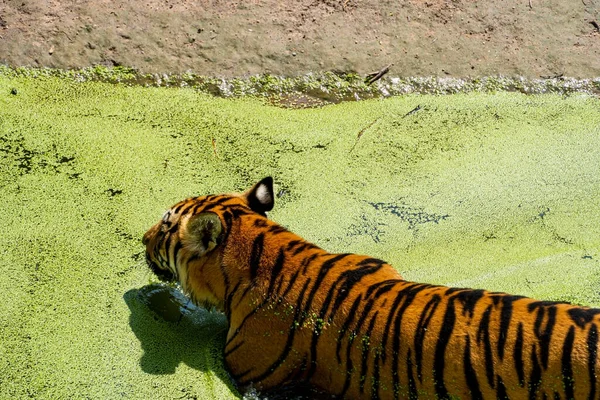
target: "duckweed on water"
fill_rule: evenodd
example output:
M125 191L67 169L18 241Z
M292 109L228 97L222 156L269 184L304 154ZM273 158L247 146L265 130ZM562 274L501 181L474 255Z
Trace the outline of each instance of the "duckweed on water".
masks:
M199 398L240 399L223 365L222 353L227 327L224 315L197 307L181 307L185 300L170 288L148 285L151 274L145 263L141 235L160 218L166 208L187 196L243 190L266 175L274 175L278 196L271 218L330 251L368 254L389 261L409 280L504 291L546 299L600 306L600 176L600 101L591 95L527 95L502 91L434 96L417 94L298 110L283 109L251 97L221 99L190 88L141 87L122 83L135 77L134 71L98 69L94 76L122 84L95 83L73 71L4 69L0 73L0 207L4 210L0 252L0 290L8 301L0 302L0 398L21 399L94 398ZM266 86L273 92L278 90L278 78L256 77L235 85ZM363 83L356 77L338 85L344 90ZM220 81L223 93L233 93L227 81ZM321 86L309 78L302 90ZM432 81L414 79L424 88ZM332 329L315 320L318 329ZM531 90L521 82L519 91Z

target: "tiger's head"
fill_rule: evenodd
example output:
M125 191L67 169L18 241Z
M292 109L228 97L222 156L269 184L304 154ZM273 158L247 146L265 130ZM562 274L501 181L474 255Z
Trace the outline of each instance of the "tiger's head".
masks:
M185 292L192 295L192 299L199 303L217 304L221 302L215 294L215 289L210 287L198 287L204 283L210 286L209 280L203 278L216 272L220 267L222 259L222 251L233 223L241 215L254 215L260 218L266 217L266 213L272 209L274 204L273 181L271 176L263 179L245 192L189 198L178 203L165 212L161 220L150 228L143 236L142 242L146 247L146 260L148 265L160 280L168 282L179 282Z

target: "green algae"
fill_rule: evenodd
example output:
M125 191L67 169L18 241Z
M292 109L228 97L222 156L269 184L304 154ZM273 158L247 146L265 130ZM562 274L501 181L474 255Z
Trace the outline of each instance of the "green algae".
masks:
M141 235L170 205L188 196L244 189L267 174L275 177L277 200L270 217L330 251L365 253L388 260L408 279L505 291L534 297L600 306L600 264L600 102L589 95L555 95L529 96L518 93L476 93L447 96L414 95L301 110L281 109L252 98L223 99L188 88L131 87L48 76L0 75L0 204L4 212L4 232L0 240L0 289L7 300L0 305L0 398L233 398L237 397L220 358L227 324L222 315L198 308L158 310L145 300L155 281L144 263Z
M267 98L273 104L288 108L300 108L319 107L327 104L411 94L433 94L438 95L464 93L477 93L516 92L528 94L555 94L568 95L583 93L597 96L600 92L600 78L577 79L563 76L545 77L538 79L531 79L519 76L492 76L468 78L440 77L392 77L386 76L372 84L367 83L365 78L355 73L337 72L330 71L287 77L266 74L235 78L224 78L203 76L189 72L181 74L149 73L142 73L132 68L96 66L81 69L67 70L49 68L13 67L0 65L0 75L9 78L21 77L38 78L49 78L53 77L71 80L77 82L105 82L117 84L153 87L187 87L220 97L252 97Z

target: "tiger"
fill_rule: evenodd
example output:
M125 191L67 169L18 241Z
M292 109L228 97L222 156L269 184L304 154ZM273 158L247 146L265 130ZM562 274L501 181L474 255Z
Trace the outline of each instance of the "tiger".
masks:
M148 267L163 281L178 282L183 292L196 304L224 312L229 324L223 354L225 365L240 391L251 387L267 392L287 385L307 384L335 398L352 399L600 399L600 368L599 345L600 310L562 302L534 300L526 297L477 289L458 288L408 281L391 265L377 258L349 253L332 254L298 236L267 217L274 206L273 178L266 177L244 192L188 198L174 205L143 236Z

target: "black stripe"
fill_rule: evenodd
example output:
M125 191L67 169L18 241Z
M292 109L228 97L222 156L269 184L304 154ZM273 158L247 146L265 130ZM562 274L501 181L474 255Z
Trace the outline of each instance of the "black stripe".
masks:
M597 361L598 353L598 332L596 324L592 324L588 333L587 341L588 351L588 370L590 381L590 390L589 399L591 400L595 399L597 377L596 376L595 366Z
M361 330L361 329L364 323L370 314L371 311L375 302L375 299L369 299L366 304L360 317L356 325L352 331L356 334L352 335L355 336L362 331Z
M237 328L236 330L240 330L247 320L257 312L271 300L269 298L265 298L253 309L245 316L240 324ZM247 292L247 290L244 290L244 296Z
M565 304L569 305L569 303L560 301L533 301L528 304L528 311L531 312L540 307L544 307L547 308L551 306L562 305L560 304Z
M221 273L223 278L224 294L223 296L224 300L227 299L229 293L230 287L230 281L229 276L228 276L226 267L222 264L219 267Z
M441 297L437 294L434 294L421 311L420 318L417 325L414 340L414 344L416 363L417 377L421 383L422 381L422 366L423 344L429 324L437 308L441 301Z
M164 250L165 256L161 258L168 264L166 265L171 265L170 262L170 251L171 243L173 235L169 233L165 234L164 246Z
M253 241L252 250L250 256L249 264L250 270L250 277L252 281L256 278L260 264L260 260L262 256L263 247L264 243L264 233L260 233Z
M532 368L529 383L529 400L536 400L538 390L541 382L541 368L537 356L537 352L536 345L534 344L532 345L531 358Z
M262 218L258 217L254 220L253 225L255 227L265 227L268 225L268 221L266 218Z
M231 229L233 222L233 217L231 213L229 211L225 210L222 215L222 222L224 222L223 227L222 226L223 231L221 235L223 236L222 242L220 243L224 243L224 247L226 246L231 230Z
M170 255L169 263L175 270L177 263L177 258L178 254L183 247L182 243L178 240L173 247L172 255Z
M319 247L309 242L304 242L302 245L298 246L298 248L291 254L295 256L308 249L314 249Z
M268 229L268 233L269 232L275 235L278 234L285 232L289 232L285 228L281 226L276 224L272 224Z
M175 214L179 213L179 210L187 203L183 202L177 205L171 210L173 214Z
M231 197L223 196L214 199L210 201L210 204L206 205L206 206L202 211L204 212L209 211L217 207L222 204L231 199Z
M573 346L575 337L575 327L571 326L564 341L562 351L562 365L563 387L564 385L566 399L574 399L574 382L573 378L572 357Z
M287 274L280 274L279 278L277 280L277 284L275 288L274 286L272 293L276 295L275 298L277 299L278 303L281 303L283 299L283 296L279 295L281 294L281 289L285 280L285 275Z
M228 320L231 315L231 305L233 298L237 292L237 290L242 282L242 280L241 280L237 282L232 291L226 296L225 304L224 307L226 316L227 314Z
M235 204L237 205L229 205L227 210L231 211L231 212L234 217L234 218L238 218L242 216L254 214L253 212L244 206L239 205Z
M499 400L509 400L509 398L507 393L506 388L501 377L497 375L496 395L496 399Z
M477 342L479 345L483 341L484 352L486 373L487 380L489 385L494 389L494 365L492 351L492 347L490 339L489 326L492 309L492 305L489 305L484 312L480 321L477 334Z
M390 332L390 328L396 311L404 297L400 295L396 295L396 296L388 314L388 317L383 332L385 332L382 339L382 349L386 349L387 340L388 336L387 332ZM384 351L381 356L383 364L385 364L387 351ZM395 368L397 368L397 364L396 366Z
M418 394L416 386L416 382L413 375L413 365L411 351L409 347L407 355L407 372L409 395L409 399L414 400L418 399ZM394 399L397 400L399 397L400 388L398 382L394 382Z
M282 379L278 382L284 382L284 384L272 391L263 392L262 394L273 393L274 399L284 399L278 395L288 388L295 388L294 395L298 389L300 392L304 388L303 384L307 383L303 380L302 376L306 368L307 362L306 357L303 358L298 367L298 368L291 369L289 373ZM268 397L264 397L265 400L269 400L270 396ZM303 398L302 396L299 396L299 400ZM310 386L307 388L310 390Z
M498 354L501 361L503 360L504 353L505 349L505 345L508 335L508 331L510 323L512 316L512 312L514 297L512 296L506 295L501 297L502 306L500 318L500 327L498 343Z
M214 196L209 196L199 200L196 200L192 203L194 207L188 207L187 209L181 210L181 214L188 213L194 216L199 210L203 212L207 211L216 206L223 203L228 200L228 197L220 198L220 196L212 195ZM203 208L207 205L211 206L207 208ZM211 205L214 204L214 206Z
M428 285L417 284L402 290L399 295L403 297L404 301L398 311L394 320L394 326L391 334L392 338L392 362L390 366L392 374L394 391L395 394L399 392L400 388L398 372L399 366L400 341L401 331L401 325L405 310L411 305L417 294L430 287ZM410 355L410 347L409 352L408 360L410 360L410 372L412 375L412 359Z
M188 267L186 269L186 282L190 282L190 278L191 268L189 268L189 262L192 260L188 260Z
M377 310L371 318L368 328L362 339L361 365L360 384L360 393L364 393L364 384L365 384L368 371L368 358L370 346L371 334L375 324L378 313Z
M389 279L391 280L386 280L378 282L369 286L366 293L366 297L370 297L375 292L376 292L374 296L376 298L387 292L391 290L391 288L401 281L397 279ZM382 266L374 266L372 267L362 267L365 268L375 268L372 273L377 272Z
M241 346L243 345L245 341L243 340L240 341L240 342L231 348L229 349L227 349L227 345L225 348L224 357L228 357L231 354Z
M400 304L403 299L405 299L405 294L414 289L412 288L423 286L420 284L413 284L408 285L397 293L389 313L387 321L383 332L390 332L390 328L395 315L396 311ZM390 335L383 335L382 344L382 348L386 349L387 340ZM386 356L387 352L384 351L381 356L384 365L386 361ZM395 365L397 368L397 361Z
M182 215L185 214L196 215L199 209L202 208L206 201L199 201L201 202L189 203L189 206L184 208L180 210Z
M229 346L235 339L239 333L240 332L239 328L236 328L236 329L232 335L226 340L225 347Z
M285 262L285 254L283 249L280 249L276 260L271 270L271 276L269 286L267 292L267 297L270 297L273 293L274 286L277 279L283 280L283 276L281 274L282 269Z
M318 315L318 320L320 324L331 323L334 316L337 311L340 304L348 295L354 284L358 283L362 277L377 272L381 266L364 266L356 270L346 271L336 280L328 291L328 294L323 303ZM307 380L311 378L316 370L317 346L320 335L322 329L322 325L317 325L313 331L311 342L311 364L306 376ZM333 308L328 319L326 316L331 302L338 286L341 286ZM350 281L351 285L345 285ZM342 284L342 280L346 281Z
M179 252L183 247L180 240L177 240L173 246L173 250L169 252L169 264L173 270L174 271L175 279L179 280L179 271L177 267L177 256Z
M193 200L195 199L188 199L184 201L184 203L174 209L173 213L187 214L192 208L195 211L196 208L201 206L205 204L206 202L206 197L205 199L198 201Z
M233 335L227 341L226 345L234 339L240 331L243 326L247 320L251 317L270 301L269 297L265 298L243 318L241 322L236 329ZM252 285L249 285L244 291L240 299L237 303L235 307L239 306L239 305L244 297L248 292Z
M576 323L579 328L584 328L587 323L591 322L596 315L600 314L600 309L591 309L575 307L568 310L568 313L571 319Z
M290 279L286 288L281 295L281 298L285 298L286 296L292 288L299 274L299 271L295 271L292 275Z
M541 361L544 369L548 369L548 364L550 341L552 333L556 320L556 307L553 305L545 307L538 302L528 305L529 312L531 312L537 308L536 318L534 324L534 332L537 338L540 349ZM544 318L546 315L546 310L548 313L544 330L541 329Z
M172 224L174 225L169 226L168 230L166 231L172 234L178 230L179 226L179 221L176 222Z
M341 356L340 356L342 341L345 335L348 330L350 325L353 321L357 313L357 310L362 300L362 295L358 295L355 299L348 313L348 316L344 322L339 332L336 347L336 355L338 364L341 364Z
M302 274L306 274L309 266L318 256L318 254L313 254L303 259L301 265L302 270Z
M352 270L343 272L338 279L334 282L324 303L322 311L322 318L327 319L330 323L338 309L348 296L355 285L365 276L376 273L380 268L380 266L365 266L356 270ZM339 286L335 300L329 316L326 318L326 312L332 299L335 289ZM367 297L370 295L367 292Z
M374 364L373 379L371 389L371 399L374 400L378 400L380 399L379 392L380 375L379 368L379 363L381 351L377 348L374 359Z
M476 305L481 298L485 296L485 291L481 290L461 290L453 297L461 302L463 307L462 312L463 316L469 315L469 318L473 318ZM447 295L451 294L450 289L446 293Z
M249 282L239 298L235 306L237 308L241 303L245 297L252 288L254 288L254 285L251 281L250 284Z
M368 257L370 258L366 258L357 263L358 266L373 265L382 265L386 263L385 261L376 258L372 258Z
M346 377L345 381L344 386L340 395L343 398L346 392L349 388L351 379L351 375L353 371L353 366L352 362L351 357L352 344L355 338L361 331L362 326L364 323L372 308L374 301L372 298L367 303L364 309L360 319L358 320L356 325L350 334L348 342L346 348Z
M467 384L471 394L471 399L483 399L476 373L475 369L473 367L471 360L470 338L467 333L466 337L465 350L463 358L464 372Z
M433 367L433 375L435 391L439 399L444 399L448 397L448 392L444 380L445 358L445 354L446 348L454 330L455 319L455 311L454 298L447 299L447 305L438 339L436 345Z
M517 334L514 348L513 353L513 357L517 374L519 380L519 384L522 388L525 383L524 371L523 354L523 326L522 322L519 322L517 330Z
M300 311L304 295L312 279L308 278L299 294L292 323L289 329L286 343L282 351L276 361L271 364L265 371L257 376L245 381L241 381L237 379L242 385L250 381L254 383L258 383L271 375L276 371L278 367L282 365L289 354L291 350L297 327L301 325L296 325Z
M550 344L553 332L553 329L556 323L556 318L557 310L556 306L550 306L548 310L548 315L546 324L546 328L542 334L543 335L540 339L541 352L542 358L542 365L544 366L544 370L548 368L549 352L550 348Z
M295 249L293 248L300 245L304 242L300 240L292 240L288 242L286 246L286 250L287 252L291 252Z
M239 382L240 380L241 382L242 378L246 376L253 371L253 368L249 368L249 369L237 374L230 372L231 376L234 380Z
M301 324L305 319L309 315L312 308L312 303L315 295L318 290L321 289L321 285L330 269L339 261L346 257L347 257L351 254L339 254L335 256L322 263L319 269L319 272L315 280L312 288L307 299L307 301L303 308L303 312L301 315Z

